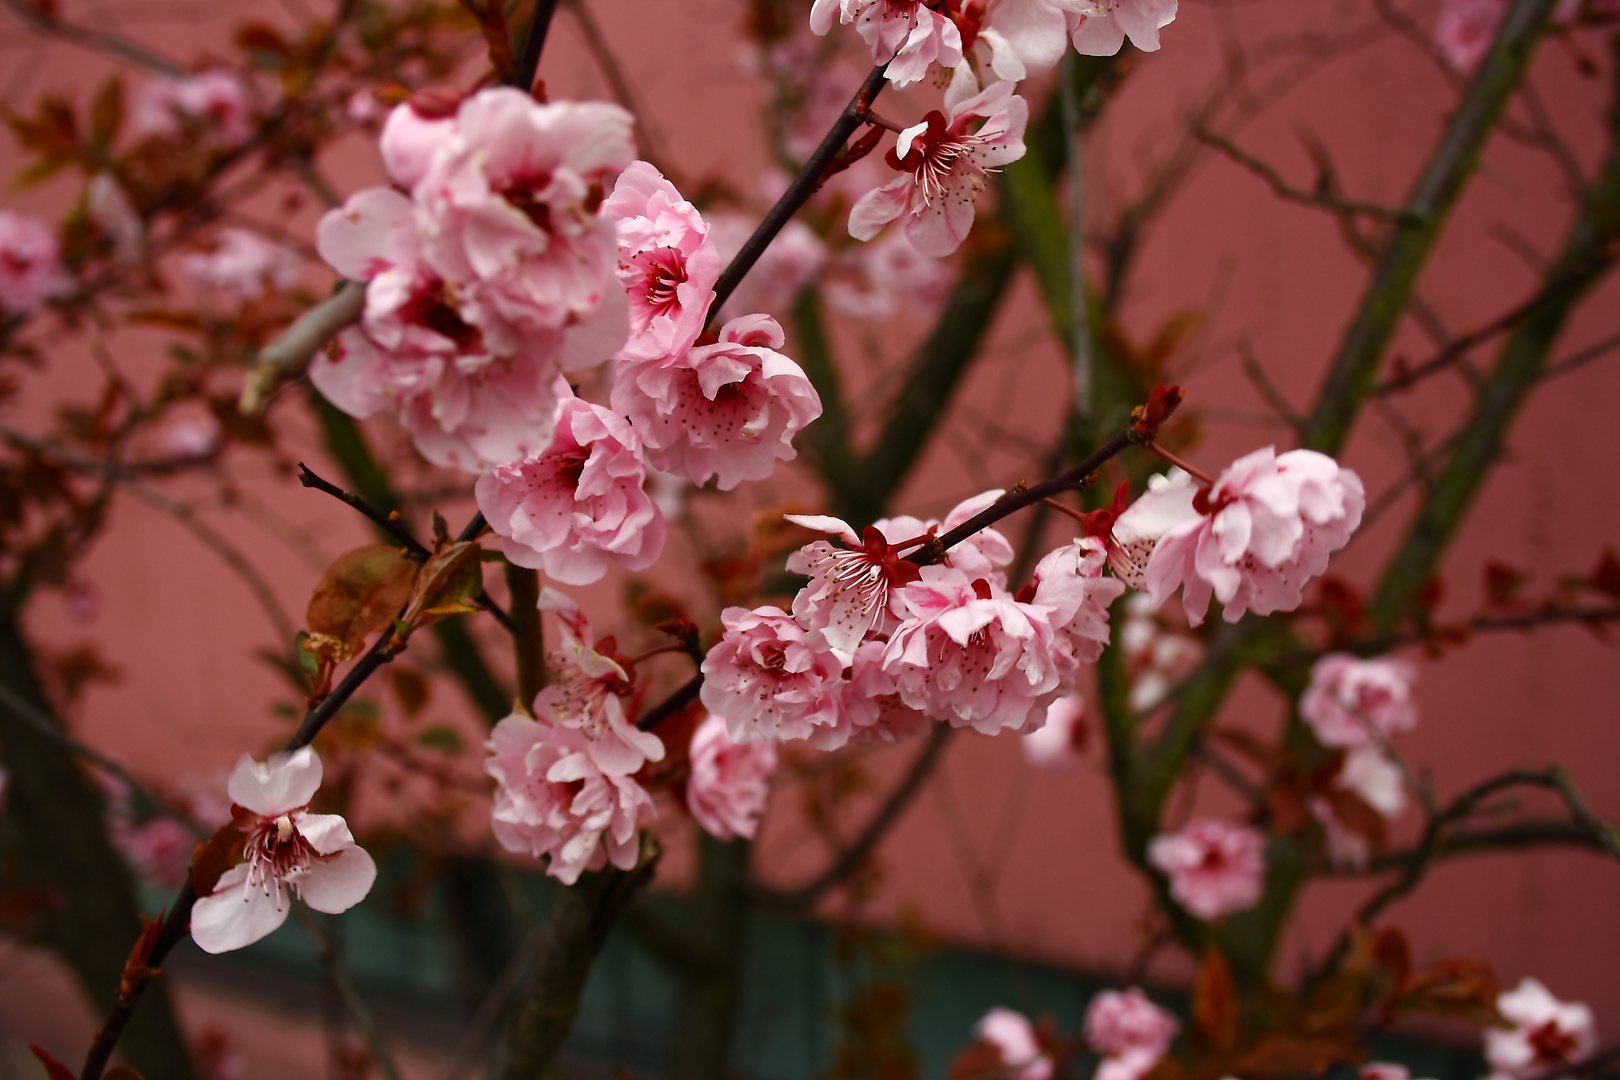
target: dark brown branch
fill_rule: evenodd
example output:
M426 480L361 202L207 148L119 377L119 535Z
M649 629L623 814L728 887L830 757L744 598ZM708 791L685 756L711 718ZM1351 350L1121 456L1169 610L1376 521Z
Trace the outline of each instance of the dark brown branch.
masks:
M1567 607L1549 606L1537 610L1510 614L1477 616L1459 624L1431 626L1423 630L1384 634L1341 643L1328 648L1294 651L1279 656L1271 663L1278 668L1295 668L1309 665L1328 652L1346 652L1365 657L1377 656L1407 645L1433 641L1461 641L1471 634L1510 631L1526 631L1545 626L1576 624L1595 626L1620 621L1620 606L1592 607Z
M527 93L532 90L551 22L557 8L558 0L536 0L533 14L526 30L522 50L507 83Z
M1401 222L1410 215L1410 211L1339 198L1327 192L1311 192L1293 187L1269 164L1243 150L1230 140L1200 125L1192 132L1198 140L1219 151L1229 159L1267 182L1277 196L1287 201L1328 211L1336 215L1356 217L1372 217L1387 221Z
M698 698L705 677L700 672L656 706L649 710L638 719L637 726L642 730L652 730L681 711Z
M710 308L712 319L783 227L819 188L827 170L852 134L865 123L864 115L885 84L886 64L873 69L839 117L789 186L726 267L715 286L715 296Z

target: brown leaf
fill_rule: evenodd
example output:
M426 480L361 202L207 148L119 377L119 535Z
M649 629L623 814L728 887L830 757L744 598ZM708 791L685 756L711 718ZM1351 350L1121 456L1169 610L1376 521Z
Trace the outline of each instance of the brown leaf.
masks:
M1192 1009L1193 1028L1206 1046L1220 1055L1230 1053L1237 1046L1239 1034L1236 990L1228 962L1219 950L1212 947L1206 949L1194 978Z
M1249 1050L1235 1059L1228 1072L1232 1075L1251 1078L1314 1076L1322 1074L1335 1062L1348 1059L1355 1053L1357 1042L1353 1032L1343 1036L1315 1036L1292 1034L1273 1034L1264 1036Z
M1487 603L1492 606L1504 606L1512 603L1530 575L1523 571L1496 560L1490 560L1485 565L1482 572L1483 584Z
M327 635L351 646L363 642L367 636L386 627L411 597L412 581L418 567L397 548L374 543L340 555L327 570L313 592L307 612L308 625L314 633Z
M1465 957L1445 960L1410 974L1393 996L1389 1006L1395 1011L1424 1012L1480 1024L1493 1024L1500 1020L1495 1003L1502 989L1490 965L1483 960Z
M56 1059L46 1051L34 1044L29 1044L29 1049L44 1066L49 1080L77 1080L75 1073Z
M1390 975L1395 985L1399 986L1405 983L1411 974L1411 951L1407 938L1399 928L1387 927L1378 932L1372 943L1371 955Z
M445 545L422 565L416 576L401 620L412 629L429 624L447 615L476 609L462 602L482 591L481 547L475 542L452 542Z
M194 891L198 897L206 897L213 893L219 879L238 860L244 835L235 820L222 825L209 839L195 847L190 866L190 873Z
M418 672L408 667L401 666L397 663L389 668L390 681L394 694L407 718L417 716L429 700L431 691L430 683Z
M89 110L90 139L104 145L111 144L118 134L124 115L124 103L123 84L121 77L115 74L103 83L92 100Z
M1004 1062L999 1048L983 1042L974 1042L958 1053L951 1063L946 1080L983 1080L1004 1073Z
M144 984L161 973L160 969L149 966L148 961L162 927L162 913L155 921L144 915L139 915L143 928L141 934L132 948L120 977L119 995L126 998L136 996Z

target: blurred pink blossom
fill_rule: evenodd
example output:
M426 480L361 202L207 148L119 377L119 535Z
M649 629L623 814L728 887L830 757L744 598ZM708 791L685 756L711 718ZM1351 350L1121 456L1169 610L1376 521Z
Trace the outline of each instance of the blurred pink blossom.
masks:
M1384 657L1363 660L1346 653L1329 653L1314 663L1310 685L1300 699L1300 712L1324 746L1349 749L1370 745L1412 728L1418 718L1411 692L1416 670L1408 661Z
M1443 0L1435 34L1435 41L1441 55L1452 68L1460 72L1469 73L1475 69L1488 51L1508 10L1510 0ZM1559 0L1551 18L1555 24L1569 21L1577 15L1581 0Z
M1540 981L1526 976L1517 987L1498 996L1496 1003L1498 1011L1513 1027L1508 1030L1489 1028L1485 1031L1485 1055L1494 1072L1491 1080L1531 1080L1541 1074L1579 1062L1595 1050L1597 1039L1592 1011L1583 1003L1562 1001L1553 996Z
M585 735L541 715L532 719L515 713L498 722L485 746L492 753L484 768L497 781L491 823L494 836L508 851L548 857L547 873L572 886L584 870L600 870L609 863L622 870L633 869L639 857L638 827L656 816L652 799L632 777L606 775L593 763Z
M181 883L187 875L191 856L199 840L184 824L169 817L156 817L137 823L130 820L127 814L113 814L108 823L108 836L142 881L165 888L171 888Z
M792 219L775 237L718 312L718 318L725 322L751 311L784 311L790 308L799 293L820 271L827 261L826 247L813 230L797 219ZM758 223L755 219L733 211L723 211L710 217L710 235L722 260L727 262L737 254Z
M619 365L612 392L613 410L629 417L644 443L648 462L657 469L681 474L699 485L716 475L719 489L730 490L742 481L768 478L778 460L790 460L797 454L791 442L798 431L821 415L821 401L801 367L780 352L785 340L781 327L767 315L753 315L724 324L717 344L700 346L674 357Z
M889 230L869 243L857 244L841 252L830 273L823 292L830 307L842 313L863 318L887 318L903 313L922 320L931 319L948 295L957 275L952 262L920 254L902 230Z
M819 728L839 725L839 694L843 664L834 652L811 641L808 634L786 612L768 606L750 610L733 606L722 613L723 639L709 650L701 667L705 678L700 694L704 706L726 720L732 740L740 745L758 740L812 738Z
M738 745L731 740L725 719L710 713L694 734L690 746L690 771L685 790L687 804L693 816L709 834L723 842L738 837L753 839L766 806L769 790L769 779L777 764L776 746L767 740Z
M176 79L159 75L143 83L136 92L130 110L130 128L138 136L172 137L181 134L183 123L206 125L215 141L222 146L237 146L253 136L255 105L252 93L240 76L228 70L215 69Z
M1023 157L1028 108L1009 80L1000 81L952 108L949 118L937 111L930 112L923 122L903 130L886 159L902 176L862 196L850 210L848 229L851 236L870 241L887 223L904 216L904 233L920 254L937 257L953 253L969 233L974 219L974 201L987 184L987 174ZM981 119L976 131L967 130Z
M1368 1062L1360 1068L1358 1075L1361 1080L1411 1080L1411 1076L1407 1067L1401 1064L1392 1062Z
M1056 699L1047 709L1044 723L1037 729L1021 737L1021 743L1026 760L1037 769L1063 772L1082 760L1089 735L1084 696L1076 693Z
M210 252L188 254L182 261L183 268L200 289L218 292L242 304L258 299L269 290L284 290L297 283L301 262L295 252L245 229L227 228L220 231Z
M971 579L960 569L935 565L921 568L921 579L906 586L901 596L908 614L889 639L883 662L884 670L893 675L904 704L956 726L970 726L984 734L1027 728L1061 690L1054 634L1044 607L1021 603L983 578Z
M474 488L477 504L501 540L503 553L516 565L539 569L564 584L581 585L598 581L612 565L642 571L656 561L663 548L665 529L662 513L644 489L645 471L640 440L632 426L612 411L568 394L562 385L549 445L520 461L501 465L479 477Z
M703 217L650 163L635 160L622 172L612 193L603 204L601 213L616 225L619 252L618 277L627 292L631 335L618 354L622 360L648 360L680 355L690 348L706 322L722 262Z
M1160 834L1149 843L1148 861L1169 877L1171 897L1190 914L1209 921L1254 906L1263 892L1265 836L1253 826L1203 818L1191 823L1178 834Z
M1334 779L1335 786L1355 794L1385 818L1394 819L1405 810L1407 793L1401 769L1380 748L1365 745L1352 751L1346 756L1340 771Z
M860 36L869 45L874 64L887 64L886 77L897 87L904 87L923 78L934 63L943 68L953 68L962 61L962 39L956 24L919 0L813 0L809 25L816 35L824 35L832 28L834 17L846 25L855 23Z
M1194 502L1201 516L1172 527L1154 547L1144 575L1148 592L1159 605L1179 586L1188 620L1194 627L1202 622L1212 595L1223 603L1225 621L1235 622L1248 610L1262 615L1298 608L1306 581L1326 570L1330 553L1343 547L1360 522L1366 499L1360 478L1325 455L1309 450L1295 450L1279 455L1270 446L1237 460Z
M11 315L25 315L37 309L47 300L64 293L71 287L71 282L63 272L57 239L42 220L0 209L0 309Z
M1132 987L1123 992L1104 991L1097 994L1088 1006L1084 1024L1085 1038L1092 1048L1104 1056L1097 1069L1097 1080L1135 1080L1149 1071L1163 1058L1180 1026L1172 1013L1153 1004L1139 988Z
M289 887L313 910L334 914L358 904L370 890L378 872L372 858L358 846L342 816L309 813L307 807L322 781L322 762L307 746L289 754L277 754L262 764L243 754L227 786L237 824L244 835L245 861L223 873L211 894L196 901L191 918L191 935L200 948L211 954L240 949L268 935L284 922L290 910L286 891Z
M995 1074L1007 1080L1049 1080L1054 1074L1054 1063L1042 1048L1033 1026L1026 1017L1015 1011L1001 1007L990 1009L974 1026L974 1036L980 1041L999 1050L1004 1068Z
M104 171L96 174L87 185L85 199L87 213L91 220L112 243L116 258L127 263L139 262L144 255L145 243L145 226L135 209L126 191L112 174Z

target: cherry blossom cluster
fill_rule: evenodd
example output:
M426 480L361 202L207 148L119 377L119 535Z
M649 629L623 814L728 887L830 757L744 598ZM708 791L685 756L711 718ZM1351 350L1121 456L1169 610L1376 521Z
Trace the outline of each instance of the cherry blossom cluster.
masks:
M1526 977L1517 987L1498 996L1496 1002L1497 1010L1509 1026L1485 1031L1485 1055L1493 1071L1489 1080L1532 1080L1544 1074L1569 1067L1583 1060L1596 1049L1597 1037L1592 1010L1584 1003L1559 1001L1538 979Z
M362 320L311 366L311 380L334 404L359 418L389 411L431 462L477 473L477 502L510 560L572 585L596 581L613 566L640 571L658 559L666 533L661 509L647 490L650 469L727 489L769 476L778 461L794 457L793 436L821 413L820 401L804 372L782 352L785 334L768 314L741 314L704 338L723 262L707 221L654 167L635 158L629 113L608 103L542 102L509 87L481 89L452 108L406 104L395 108L381 128L380 147L393 186L361 190L320 222L319 252L339 272L366 285ZM610 362L615 362L610 408L577 397L565 375Z
M1138 1080L1149 1072L1163 1059L1180 1027L1179 1023L1171 1012L1154 1004L1140 988L1132 987L1124 991L1104 991L1096 995L1088 1006L1084 1022L1084 1035L1087 1042L1102 1057L1095 1074L1095 1080Z
M871 240L889 223L900 219L905 237L920 255L938 257L953 253L967 236L975 216L974 202L990 174L1023 156L1028 106L1013 90L1019 81L1052 68L1071 43L1080 54L1105 56L1117 53L1127 37L1143 52L1159 49L1159 30L1175 19L1178 0L866 0L814 0L809 26L816 35L827 35L835 24L853 25L890 83L903 88L933 75L946 85L942 109L928 112L920 123L897 130L896 142L885 158L898 177L861 197L849 211L848 232L857 239Z

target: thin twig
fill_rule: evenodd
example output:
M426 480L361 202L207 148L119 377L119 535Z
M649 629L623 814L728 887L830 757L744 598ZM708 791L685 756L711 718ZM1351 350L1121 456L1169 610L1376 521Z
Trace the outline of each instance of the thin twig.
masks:
M1235 163L1265 180L1277 195L1284 200L1329 211L1339 215L1372 217L1387 221L1403 221L1410 215L1410 211L1374 204L1342 199L1324 192L1310 192L1291 186L1273 167L1243 150L1230 140L1204 127L1196 127L1193 133L1198 140L1219 151Z
M312 912L300 904L294 904L292 914L311 943L332 987L340 997L350 1018L366 1046L374 1065L386 1080L400 1080L400 1073L391 1052L382 1037L371 1013L349 977L336 946Z
M349 505L397 540L405 548L412 559L420 562L432 558L432 551L415 539L399 519L398 514L386 514L373 507L357 494L343 489L325 480L303 463L298 462L298 480L303 487L316 489L332 496Z
M301 373L316 353L346 328L359 320L365 305L366 287L364 283L345 280L336 286L331 296L306 311L273 342L260 351L259 359L248 374L239 403L239 410L246 416L260 411L270 392L277 384Z

